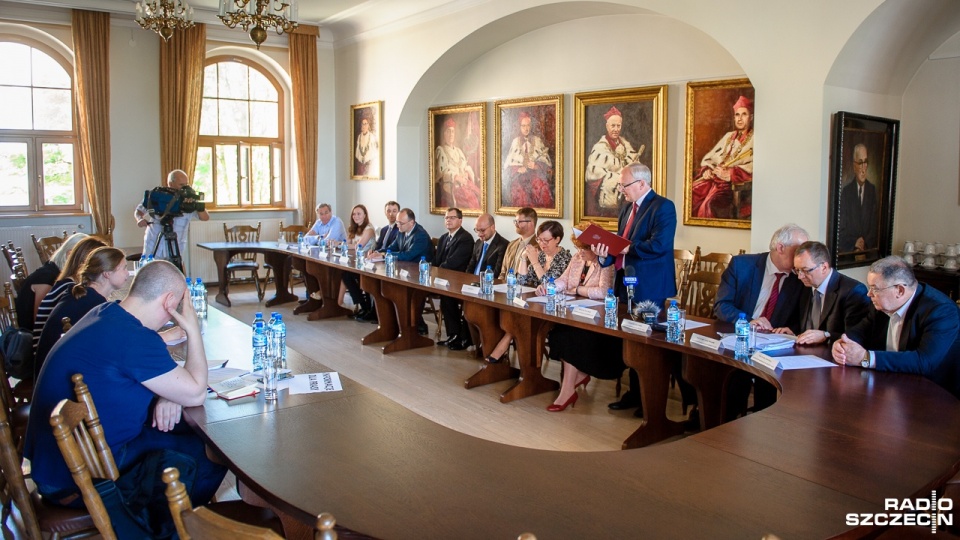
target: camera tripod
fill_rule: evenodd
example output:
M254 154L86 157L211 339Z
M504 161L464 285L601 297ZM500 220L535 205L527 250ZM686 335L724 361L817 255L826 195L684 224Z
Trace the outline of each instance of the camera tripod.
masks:
M155 244L152 254L155 257L162 239L164 241L167 249L168 260L183 272L182 259L177 235L172 226L173 220L173 216L165 216L160 219L162 230L160 234L157 238Z

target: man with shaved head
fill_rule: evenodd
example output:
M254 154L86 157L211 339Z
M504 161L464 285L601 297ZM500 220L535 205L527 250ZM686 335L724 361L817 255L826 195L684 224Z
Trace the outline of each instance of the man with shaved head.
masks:
M164 242L156 243L163 229L159 219L151 216L143 205L139 204L135 210L135 217L138 227L146 228L142 254L153 254L158 259L167 259L171 257ZM181 253L187 253L187 238L190 221L196 218L206 222L210 217L206 211L198 211L184 214L173 218L172 227L177 236L178 246ZM184 171L177 169L169 173L166 180L167 187L178 190L190 184L190 179ZM156 253L153 252L156 245Z

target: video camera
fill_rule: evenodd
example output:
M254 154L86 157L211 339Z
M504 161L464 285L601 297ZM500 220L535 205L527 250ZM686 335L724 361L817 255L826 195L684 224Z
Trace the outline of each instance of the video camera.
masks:
M142 204L153 217L178 217L188 213L205 211L204 193L195 191L191 186L185 185L178 190L167 187L158 187L145 191L144 198Z

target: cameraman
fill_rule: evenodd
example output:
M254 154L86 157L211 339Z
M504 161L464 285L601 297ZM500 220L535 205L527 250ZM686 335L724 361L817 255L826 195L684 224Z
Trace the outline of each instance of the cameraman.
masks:
M134 209L138 227L146 227L142 254L147 255L152 254L158 238L162 231L162 227L159 217L154 218L141 203ZM173 229L177 236L180 251L183 256L187 253L187 235L190 221L196 217L203 221L209 220L210 216L205 210L197 212L185 213L181 216L174 217L172 223ZM178 169L170 172L167 177L167 187L178 190L190 184L187 174L183 171ZM155 259L170 259L165 242L160 242L155 255Z

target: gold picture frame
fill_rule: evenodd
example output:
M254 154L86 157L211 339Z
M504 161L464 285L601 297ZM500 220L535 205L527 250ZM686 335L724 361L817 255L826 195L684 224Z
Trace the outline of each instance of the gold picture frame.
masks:
M430 214L445 214L447 207L457 207L467 216L478 216L486 211L487 205L486 148L486 103L475 103L428 108L428 157L430 165L429 183Z
M752 211L753 111L754 89L748 78L687 83L684 177L684 225L740 229L751 229ZM737 127L738 115L749 118L749 126L742 131Z
M653 190L662 195L666 195L666 118L668 85L642 87L578 93L574 95L574 122L575 136L574 159L574 223L589 220L615 232L622 198L616 188L622 167L632 162L639 161L651 169ZM608 136L614 133L617 113L621 120L617 133L616 148L611 148Z
M514 216L521 207L533 207L540 217L563 218L563 94L511 99L496 101L494 105L496 142L494 147L497 170L495 177L495 214Z
M350 147L351 179L362 180L379 180L383 178L383 131L382 127L383 107L383 101L375 101L351 106L350 126Z

